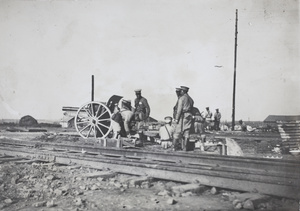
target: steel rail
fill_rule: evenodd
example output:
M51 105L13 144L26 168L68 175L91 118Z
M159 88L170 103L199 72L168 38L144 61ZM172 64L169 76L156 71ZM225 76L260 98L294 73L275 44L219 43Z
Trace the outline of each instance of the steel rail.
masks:
M103 147L96 142L86 142L86 144L80 144L72 143L72 144L44 142L40 141L31 141L9 140L1 139L0 144L18 146L45 147L55 148L63 150L69 150L80 151L83 149L91 153L105 154L113 156L129 156L142 159L165 160L173 162L192 163L198 164L200 163L208 165L216 165L242 169L242 168L247 169L250 171L254 169L272 173L275 172L280 172L285 175L294 174L300 174L300 165L299 160L277 159L260 158L252 157L228 156L224 156L216 154L208 154L196 152L184 152L180 151L176 152L166 151L148 151L141 149L126 149L111 147Z
M19 155L27 157L49 160L65 164L74 163L85 165L90 165L94 168L109 168L117 172L131 174L146 175L162 179L169 179L182 182L193 182L197 181L204 185L226 188L244 191L255 191L266 194L291 198L299 198L299 174L297 178L285 178L279 175L257 175L256 173L228 172L218 166L212 167L205 165L198 164L200 165L181 163L161 163L158 161L144 159L140 160L130 157L107 157L107 156L94 153L84 153L73 151L52 151L34 148L25 148L20 146L12 148L13 147L2 146L4 147L0 147L0 153L15 156Z

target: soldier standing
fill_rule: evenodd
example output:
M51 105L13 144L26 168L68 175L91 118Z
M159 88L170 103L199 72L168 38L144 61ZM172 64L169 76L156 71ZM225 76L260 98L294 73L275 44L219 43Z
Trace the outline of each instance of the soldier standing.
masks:
M135 102L135 120L138 122L137 129L141 129L140 128L145 122L149 117L150 113L150 107L148 103L146 98L142 97L141 93L141 89L136 89L138 90L135 90L136 97Z
M214 129L217 131L221 130L220 129L219 124L220 126L221 112L220 114L219 109L216 109L216 113L214 115Z
M205 118L206 124L206 128L209 130L211 130L212 117L212 113L209 108L210 107L206 107L206 111L204 116Z
M173 116L174 120L176 117L175 118L176 114L178 105L178 101L177 101L175 106L173 108ZM179 98L181 94L179 93L181 93L181 89L180 88L176 88L175 92L176 91L177 100Z
M189 88L185 86L181 86L181 95L178 99L177 104L177 109L174 122L177 123L174 135L173 146L174 144L174 150L178 150L178 147L177 147L179 140L182 136L181 146L182 150L187 150L187 146L189 141L190 130L192 123L193 116L192 115L192 110L194 102L192 98L188 95L188 92Z

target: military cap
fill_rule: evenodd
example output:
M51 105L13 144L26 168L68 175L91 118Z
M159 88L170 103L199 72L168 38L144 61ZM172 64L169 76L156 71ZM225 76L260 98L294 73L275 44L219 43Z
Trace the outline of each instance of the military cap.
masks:
M172 117L170 116L166 116L164 119L166 123L168 123L172 121Z
M209 107L206 107L206 109L209 109Z
M188 91L190 89L188 87L184 86L180 86L181 90Z
M140 89L133 90L137 93L140 93L141 91L141 89Z

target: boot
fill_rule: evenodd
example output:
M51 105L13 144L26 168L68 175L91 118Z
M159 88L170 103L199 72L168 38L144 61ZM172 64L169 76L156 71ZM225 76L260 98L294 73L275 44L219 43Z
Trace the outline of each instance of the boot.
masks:
M178 149L178 142L179 140L174 138L173 141L173 151L177 151Z
M187 138L183 137L185 138L182 138L181 144L181 148L183 151L187 151Z

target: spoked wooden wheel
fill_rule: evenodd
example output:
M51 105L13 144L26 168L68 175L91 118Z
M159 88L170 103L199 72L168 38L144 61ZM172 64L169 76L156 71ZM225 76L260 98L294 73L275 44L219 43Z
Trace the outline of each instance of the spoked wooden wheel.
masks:
M89 102L79 108L75 117L75 127L80 136L84 138L94 137L95 138L105 138L109 133L111 129L111 117L112 115L110 111L107 106L99 102Z

